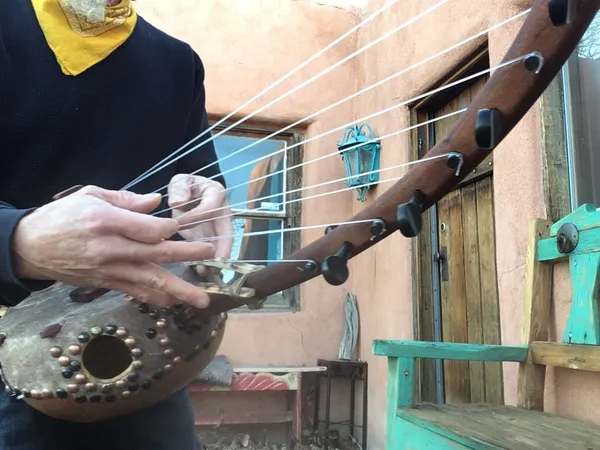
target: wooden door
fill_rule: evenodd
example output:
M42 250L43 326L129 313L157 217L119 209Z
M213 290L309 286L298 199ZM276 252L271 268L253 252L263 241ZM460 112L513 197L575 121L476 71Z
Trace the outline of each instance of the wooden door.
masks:
M423 232L414 243L415 292L418 338L423 340L470 343L500 344L500 325L497 282L494 216L492 160L490 156L453 191L446 196L426 214ZM479 402L503 403L502 363L455 361L424 361L420 368L420 389L421 401L454 403ZM466 107L487 80L483 77L429 111L423 108L413 115L420 121L436 118ZM420 157L439 140L443 139L459 116L454 116L436 122L419 130L417 139Z

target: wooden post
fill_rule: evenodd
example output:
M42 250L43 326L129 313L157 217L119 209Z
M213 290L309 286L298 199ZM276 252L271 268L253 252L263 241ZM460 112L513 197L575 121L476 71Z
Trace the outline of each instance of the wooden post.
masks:
M522 332L522 344L528 345L533 341L547 341L549 336L553 264L540 262L538 258L538 242L547 236L551 225L550 221L542 219L530 221L527 261L527 265ZM528 361L520 364L518 378L517 405L522 408L543 411L544 407L544 395L546 366L533 364L529 355Z

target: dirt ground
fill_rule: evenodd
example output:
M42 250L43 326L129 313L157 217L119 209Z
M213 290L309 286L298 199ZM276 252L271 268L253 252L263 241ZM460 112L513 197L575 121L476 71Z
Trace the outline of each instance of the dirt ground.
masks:
M253 442L248 434L241 434L232 440L231 438L224 438L209 444L205 444L206 450L324 450L325 448L322 443L316 442L306 445L295 445L291 447L287 445L270 445L267 439L257 442ZM354 450L359 448L350 444L338 443L339 446L333 445L328 446L328 450Z

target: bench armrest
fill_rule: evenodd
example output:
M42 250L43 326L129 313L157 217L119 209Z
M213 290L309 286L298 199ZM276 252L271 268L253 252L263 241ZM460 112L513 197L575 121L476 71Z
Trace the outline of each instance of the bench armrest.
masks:
M524 362L527 360L528 346L511 346L457 343L444 343L421 341L385 340L373 340L373 354L380 356L384 356L398 358L410 358L456 360L481 361L496 361Z

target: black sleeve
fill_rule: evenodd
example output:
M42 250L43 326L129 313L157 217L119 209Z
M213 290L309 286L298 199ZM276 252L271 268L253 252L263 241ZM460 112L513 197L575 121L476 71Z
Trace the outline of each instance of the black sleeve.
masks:
M206 109L206 96L204 84L205 71L201 59L192 49L194 69L194 83L193 102L188 121L185 138L186 143L191 141L201 134L205 132L209 127L208 117ZM202 168L210 164L215 162L217 158L213 139L179 160L176 164L177 173L193 173ZM217 163L196 174L209 178L214 176L213 180L217 181L225 186L225 181L224 177L220 175L221 171L219 164ZM202 143L211 137L211 132L205 134L186 147L186 152L190 149Z
M43 289L54 283L50 281L38 281L28 280L26 281L18 279L15 273L13 261L12 242L15 229L20 220L35 209L17 209L4 202L0 201L0 304L8 306L14 306L30 294L30 292Z

